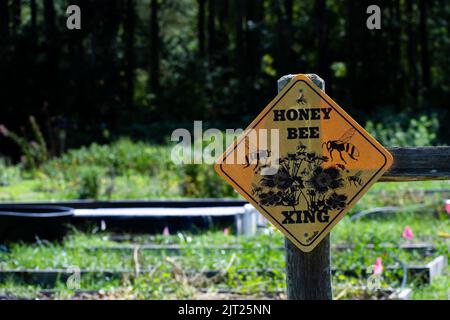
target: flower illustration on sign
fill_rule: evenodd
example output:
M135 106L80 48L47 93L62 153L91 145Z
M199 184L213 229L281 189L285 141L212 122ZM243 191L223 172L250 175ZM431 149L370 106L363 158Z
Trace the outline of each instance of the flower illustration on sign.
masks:
M318 154L314 152L306 152L306 147L303 145L298 145L296 153L288 153L279 159L279 169L274 175L266 176L259 176L253 185L252 191L254 196L256 196L260 205L265 206L281 206L290 207L297 211L298 209L306 211L309 214L320 214L320 216L328 216L332 210L343 210L347 205L348 197L345 192L346 185L352 186L349 182L349 171L343 165L339 166L331 164L327 166L329 158ZM286 217L286 223L297 223L290 217ZM307 241L312 241L314 237L310 237ZM317 220L324 220L320 222L327 222L323 218Z
M341 178L341 174L339 170L335 167L331 167L324 169L321 167L316 167L313 171L311 179L307 181L308 185L310 186L320 194L324 194L331 189L337 189L343 186L343 179Z

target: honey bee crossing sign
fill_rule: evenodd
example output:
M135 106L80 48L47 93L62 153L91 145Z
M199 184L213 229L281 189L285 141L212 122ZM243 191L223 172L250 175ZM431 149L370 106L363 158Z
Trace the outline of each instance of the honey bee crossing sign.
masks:
M343 217L346 213L389 168L393 161L392 155L327 95L322 91L306 75L296 75L219 158L215 166L216 171L300 249L305 252L313 250L317 245Z

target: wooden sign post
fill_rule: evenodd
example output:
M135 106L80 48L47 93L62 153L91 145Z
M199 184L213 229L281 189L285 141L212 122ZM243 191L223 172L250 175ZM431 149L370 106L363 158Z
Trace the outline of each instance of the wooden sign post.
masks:
M286 270L286 277L287 297L291 300L332 300L331 270L330 245L330 236L328 235L310 252L303 252L297 247L287 238L285 238ZM306 75L323 91L325 91L325 83L321 78L314 74ZM278 80L278 91L281 91L290 81L294 75L286 75Z

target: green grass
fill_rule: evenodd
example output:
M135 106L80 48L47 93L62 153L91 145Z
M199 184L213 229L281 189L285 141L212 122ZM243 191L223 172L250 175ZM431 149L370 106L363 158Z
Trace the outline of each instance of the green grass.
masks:
M446 274L435 278L430 286L421 287L417 288L413 291L413 300L450 300L450 267L446 273Z
M94 234L74 232L61 243L12 244L8 249L0 252L0 269L67 269L75 266L82 269L100 270L105 269L115 270L128 269L132 274L126 277L106 279L90 275L82 275L80 287L84 290L102 290L110 294L109 298L161 299L170 298L195 298L200 289L207 288L214 290L226 288L248 295L282 291L285 285L285 259L283 250L272 250L269 246L283 246L284 239L278 231L274 230L268 234L260 234L250 237L225 236L221 230L198 234L190 234L180 233L167 236L158 235L154 236L144 235L135 237L130 241L115 242L110 234ZM353 222L346 218L337 227L332 238L333 243L350 241L356 245L355 249L342 252L332 251L332 262L334 267L362 272L372 265L378 256L382 257L384 267L395 263L394 257L408 263L425 263L434 257L426 257L400 250L377 247L373 250L364 249L365 244L387 242L395 243L403 241L400 236L405 222L414 228L417 224L420 216L403 214L396 218L390 217L382 219L361 220ZM116 251L106 250L107 247L136 243L180 244L185 249L176 255L161 251L140 251L138 258L141 274L135 278L134 272L136 265L132 250ZM35 297L40 295L41 288L10 280L0 285L0 293L11 293L17 296ZM449 230L449 220L428 219L415 233L418 238L422 233L430 240L438 244L440 240L435 234L436 230ZM364 283L365 276L361 274L360 279L348 277L338 273L333 278L336 286ZM385 270L382 285L386 287L399 285L398 273ZM200 249L206 245L240 245L247 250L225 250L209 251ZM74 297L74 292L67 289L61 281L54 287L57 297L64 298ZM241 274L237 270L274 268L275 276L268 277L257 273ZM226 270L227 272L213 279L202 277L200 270ZM417 298L427 298L434 292L422 287L417 287ZM436 297L443 297L444 287L441 282L431 285L437 288ZM449 254L443 244L439 254ZM104 247L104 250L88 250L93 247ZM444 280L448 282L448 276L444 276Z
M435 217L440 214L444 215L444 211L436 211L433 209L425 209L415 213L408 212L379 214L377 213L361 218L352 221L349 216L345 217L333 230L331 234L333 243L354 243L359 242L363 243L398 242L404 242L402 235L405 226L409 226L412 230L414 235L414 241L418 242L423 241L428 241L435 242L441 239L438 235L439 231L450 233L450 219L444 216L442 219Z

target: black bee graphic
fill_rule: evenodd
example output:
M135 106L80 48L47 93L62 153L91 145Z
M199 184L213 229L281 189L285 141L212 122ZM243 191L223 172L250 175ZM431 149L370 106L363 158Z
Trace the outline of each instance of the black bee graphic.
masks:
M345 152L352 159L357 161L357 157L360 155L358 150L353 144L349 143L350 139L352 138L356 131L354 128L351 128L345 132L338 140L333 140L323 143L322 146L325 145L328 152L332 161L333 161L332 151L338 151L341 159L346 165L347 163L343 157L342 152Z
M362 182L361 175L362 171L358 171L355 175L349 176L348 179L350 185L354 185L355 187L364 185L363 184L363 180Z
M246 165L243 167L245 168L249 167L252 163L256 161L256 164L254 170L255 173L264 167L267 167L267 165L263 164L260 163L260 160L264 160L265 163L270 158L271 152L270 150L257 150L257 151L249 153L245 156Z
M250 144L248 140L246 138L245 142L246 150L245 160L245 164L244 168L247 168L252 164L256 162L254 169L255 173L264 168L268 167L267 162L271 155L271 151L269 149L265 150L259 150L255 147L251 148L256 151L250 152ZM263 163L261 163L261 160L263 160Z
M297 103L301 105L305 105L307 104L307 100L305 98L303 91L303 89L299 89L299 97L296 101Z

